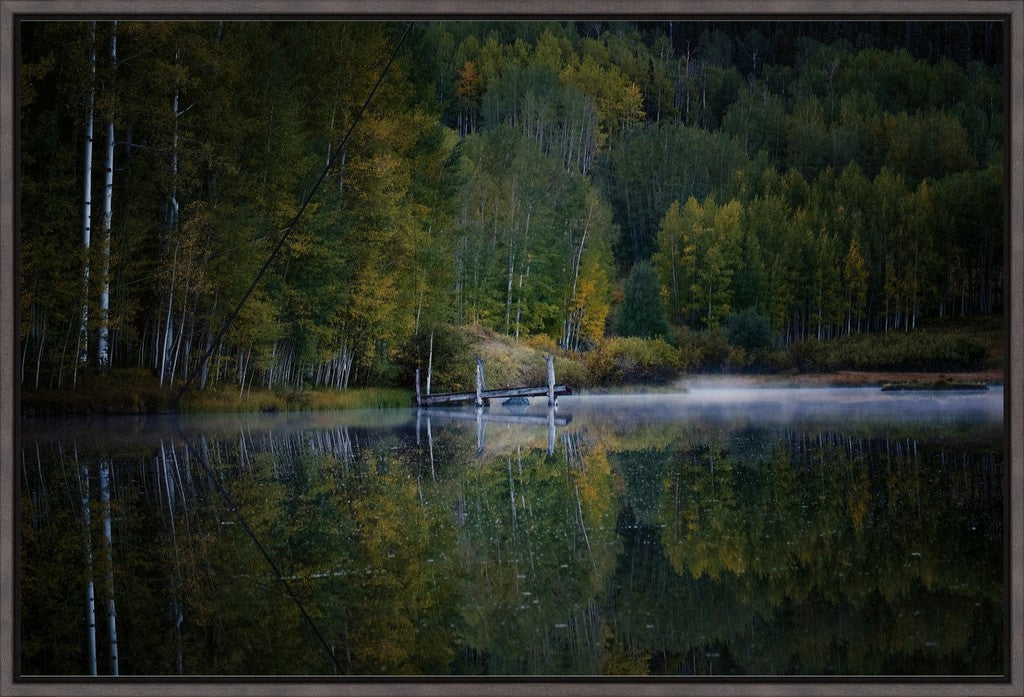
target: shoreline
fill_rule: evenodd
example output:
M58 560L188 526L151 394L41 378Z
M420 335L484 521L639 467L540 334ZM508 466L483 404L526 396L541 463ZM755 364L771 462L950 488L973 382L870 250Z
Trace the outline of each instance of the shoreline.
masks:
M293 392L286 398L270 393L260 393L235 401L221 393L193 403L184 409L171 410L163 399L128 400L93 398L79 393L79 397L58 396L52 393L22 393L21 421L57 417L135 416L141 415L250 413L320 411L407 407L413 393L397 388L361 388L355 390L333 393L312 389ZM729 374L697 373L684 375L667 384L610 385L581 388L573 391L578 395L653 394L682 390L724 388L848 388L881 387L887 383L953 381L978 382L991 386L1004 385L1005 374L1000 370L958 372L840 371L829 373L778 374Z

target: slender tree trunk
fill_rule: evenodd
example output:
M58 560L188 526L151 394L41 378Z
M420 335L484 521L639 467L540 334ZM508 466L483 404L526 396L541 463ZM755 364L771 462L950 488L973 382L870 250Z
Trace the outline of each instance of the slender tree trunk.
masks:
M85 557L88 575L86 595L88 659L90 675L97 676L96 639L95 599L95 589L93 579L93 562L91 530L91 521L88 468L84 464L79 467L82 494L81 503L84 527L85 551ZM74 454L76 462L78 462L77 447L75 447Z
M174 285L176 270L177 247L176 245L172 263L172 273L170 283L168 297L167 314L165 326L162 355L160 366L160 377L159 386L163 386L164 381L168 366L168 360L173 348L173 307Z
M428 363L426 379L426 395L431 395L432 358L432 348L434 331L431 330L429 343L428 356Z
M45 343L47 318L44 316L40 334L36 365L34 386L38 391L42 357Z
M176 84L172 102L173 129L172 140L171 177L171 190L164 223L168 240L172 232L177 225L179 217L179 203L176 196L176 188L178 169L178 147L179 135L178 131L179 105L179 90ZM172 265L172 274L169 288L167 318L165 328L162 355L160 365L160 386L162 387L167 371L169 358L173 348L174 333L173 328L173 298L176 269L177 245L175 245L174 258ZM176 51L175 65L178 61L178 54Z
M177 339L174 350L169 381L169 386L173 388L176 370L181 352L182 341L185 333L186 323L186 315L189 293L189 287L188 278L186 275L186 280L185 289L182 295L182 308ZM182 372L188 374L183 365Z
M518 341L520 337L522 301L522 291L524 279L524 273L520 272L519 277L517 295L516 323L515 334L515 339Z
M590 219L593 213L593 207L591 206L588 211L586 222L584 224L582 235L572 261L573 271L573 278L569 303L569 307L575 306L577 289L582 257L589 228ZM576 313L567 314L566 323L566 335L564 341L564 349L569 350L570 335L573 331L577 331L575 325L578 318L575 317Z
M114 166L114 121L113 110L111 106L107 126L107 135L101 245L102 264L100 296L100 306L101 316L97 347L97 361L100 371L108 371L110 366L109 329L109 275L112 211L113 172ZM114 32L111 37L110 50L110 59L112 68L116 69L117 61L117 47L116 22L114 22Z
M514 276L514 254L512 246L512 237L510 232L509 239L508 272L507 277L506 300L505 327L504 335L508 336L511 331L511 314L512 296Z
M87 99L87 111L86 115L83 174L83 202L82 235L84 254L82 276L82 302L80 315L78 351L73 381L77 386L77 372L78 366L87 364L88 351L89 277L90 273L89 254L91 243L91 213L93 132L96 65L96 54L95 45L96 23L91 24L90 83Z
M100 477L101 499L103 506L103 532L105 541L106 555L108 604L107 602L108 630L110 649L111 675L119 675L117 632L116 625L116 613L114 587L113 560L112 531L110 504L110 459L107 455L101 460L99 473Z

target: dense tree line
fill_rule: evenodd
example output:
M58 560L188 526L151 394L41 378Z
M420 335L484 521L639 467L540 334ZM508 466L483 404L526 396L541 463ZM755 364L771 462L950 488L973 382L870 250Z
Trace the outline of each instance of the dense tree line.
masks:
M21 105L21 365L23 386L73 386L84 369L145 368L171 388L193 374L198 386L390 384L402 379L434 327L475 322L517 338L544 335L567 351L589 350L610 333L633 333L629 307L651 307L652 291L627 304L624 295L653 286L673 327L713 328L740 313L766 319L779 341L911 328L920 320L1001 310L1003 113L1000 26L995 23L418 23L340 156L335 152L399 37L401 27L381 23L137 22L62 22L22 24ZM217 333L330 159L338 163L224 337ZM626 281L634 266L647 274L651 260L657 283Z

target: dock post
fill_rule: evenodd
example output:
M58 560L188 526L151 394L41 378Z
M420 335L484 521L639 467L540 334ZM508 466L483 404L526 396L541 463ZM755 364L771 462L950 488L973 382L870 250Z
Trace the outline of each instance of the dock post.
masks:
M547 402L548 406L551 407L556 405L555 389L555 374L553 360L553 355L549 354L546 356L547 364L547 379L548 383Z
M547 453L549 456L554 454L555 450L556 434L555 411L554 406L548 406L548 434Z
M421 404L420 381L420 370L418 366L415 370L415 400L417 407Z
M475 403L477 407L482 407L484 404L482 396L484 372L483 362L479 356L476 356L477 367L476 376L476 392Z
M477 455L484 453L485 435L485 423L482 418L483 414L483 407L477 407L476 412L477 438Z

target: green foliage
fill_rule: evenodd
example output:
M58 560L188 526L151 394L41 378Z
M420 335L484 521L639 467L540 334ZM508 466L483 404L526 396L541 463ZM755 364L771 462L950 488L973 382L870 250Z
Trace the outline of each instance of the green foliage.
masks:
M769 348L775 343L775 337L770 328L770 318L749 308L739 313L732 314L725 323L725 333L730 343L749 351Z
M681 368L686 372L705 373L719 373L740 370L746 367L747 355L743 347L731 345L725 329L718 327L705 331L697 331L684 327L677 330L675 336Z
M646 339L634 337L615 337L605 341L594 351L587 354L585 361L591 385L612 385L663 384L669 382L679 375L679 360L677 352L662 338Z
M892 332L884 336L859 335L828 342L821 342L811 339L794 344L790 349L794 364L802 371L813 372L839 370L944 371L963 371L980 370L987 367L990 355L985 343L975 337L966 334L919 331L910 333Z
M657 277L650 262L642 262L633 267L624 283L622 302L616 310L613 323L615 332L621 337L660 338L668 338L669 326L662 301Z

